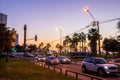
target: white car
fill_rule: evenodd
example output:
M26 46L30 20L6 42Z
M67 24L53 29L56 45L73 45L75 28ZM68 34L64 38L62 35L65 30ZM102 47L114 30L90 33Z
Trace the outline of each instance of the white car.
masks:
M46 59L45 63L49 65L53 64L57 64L58 66L59 62L58 58L54 57L56 56L47 56Z
M71 62L71 60L65 56L60 56L58 57L59 63L61 63L70 64Z
M42 55L38 55L37 60L39 62L45 62L46 58L43 56Z
M102 76L106 74L116 74L118 71L118 69L116 65L112 64L108 64L107 61L106 61L102 58L100 58L88 57L89 58L85 58L82 62L81 64L82 72L86 72L87 70L90 71L98 72L99 75Z

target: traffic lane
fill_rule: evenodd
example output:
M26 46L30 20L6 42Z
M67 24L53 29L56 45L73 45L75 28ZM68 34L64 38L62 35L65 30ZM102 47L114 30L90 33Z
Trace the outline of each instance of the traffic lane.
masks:
M80 64L75 64L77 65L73 64L59 64L58 66L62 68L65 73L65 70L68 70L76 72L81 73L81 70L78 68L80 68ZM90 75L82 73L82 75L78 75L78 78L84 80L91 80L91 77L87 77L90 76L95 77L97 76L91 75ZM76 77L75 76L77 75L74 73L68 72L68 75ZM86 75L87 75L89 76L85 76ZM96 77L99 78L100 78L100 77ZM83 76L83 74L84 74L84 75Z
M63 68L64 69L73 71L78 72L82 73L81 72L81 69L80 64L59 64L58 66ZM120 80L120 74L115 74L117 75L107 75L103 77L100 77L105 79L108 80ZM92 75L99 77L97 74L98 73L92 72L88 71L90 72L88 72L85 74Z

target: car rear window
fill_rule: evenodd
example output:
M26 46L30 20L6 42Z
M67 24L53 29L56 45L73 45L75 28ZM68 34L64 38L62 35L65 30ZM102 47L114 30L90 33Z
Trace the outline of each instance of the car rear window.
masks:
M116 60L113 62L120 63L120 60Z

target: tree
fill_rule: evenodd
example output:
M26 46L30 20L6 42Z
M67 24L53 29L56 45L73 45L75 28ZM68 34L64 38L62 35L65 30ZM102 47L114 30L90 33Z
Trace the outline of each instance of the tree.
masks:
M31 44L28 46L28 50L30 53L37 50L37 48L35 44Z
M103 42L103 48L107 53L110 52L114 52L112 53L117 52L118 48L118 44L119 44L116 39L112 38L108 39L109 38L105 38ZM115 57L115 54L114 55Z
M24 52L24 46L16 45L15 48L17 52Z
M71 50L70 46L71 42L71 38L68 36L66 36L64 42L63 40L63 45L68 48L70 48L70 52Z
M51 44L47 43L46 46L43 47L43 49L45 53L46 56L47 52L49 52L49 48L51 47Z
M85 34L82 32L78 34L80 35L77 37L79 37L80 47L82 47L82 51L84 50L86 41L86 34ZM82 46L81 45L82 42Z
M103 48L106 52L106 56L108 53L110 45L109 47L109 45L110 43L108 38L105 38L103 41Z
M98 37L99 33L98 35L98 30L94 28L91 28L88 33L88 41L89 39L90 43L89 42L91 50L92 54L91 52L92 56L96 56L97 54L97 43Z
M117 33L120 33L120 20L117 24L117 29L118 29ZM117 39L120 43L120 35L117 35Z
M82 44L82 34L80 32L78 36L80 45L79 44L80 50L81 52Z
M61 56L61 52L60 51L62 50L63 46L61 46L61 45L57 43L56 46L56 47L60 53L60 57Z
M76 52L77 50L77 46L79 41L79 37L78 33L74 33L76 34L73 34L72 38L72 42L71 40L73 46L74 46Z
M38 49L39 51L43 49L43 44L44 46L43 42L41 42L38 47Z
M6 58L6 62L8 62L9 58L9 54L11 51L12 47L11 43L13 40L12 35L13 35L12 31L8 30L10 29L6 27L5 26L4 24L0 24L0 43L1 41L0 46L0 52L4 51L7 52Z
M46 48L47 51L49 51L51 46L51 44L49 43L47 43Z

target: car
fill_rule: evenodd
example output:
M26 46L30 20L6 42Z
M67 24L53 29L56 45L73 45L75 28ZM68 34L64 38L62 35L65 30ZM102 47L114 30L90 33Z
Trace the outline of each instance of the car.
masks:
M59 63L61 63L70 64L71 62L71 60L65 56L60 56L58 57Z
M34 57L34 55L29 53L25 53L24 55L23 53L23 57Z
M57 58L54 56L47 56L46 59L45 63L49 65L54 64L59 64L59 62L58 58Z
M113 59L110 61L109 62L110 64L114 64L117 65L119 72L120 70L120 58L116 58L118 59Z
M52 56L52 54L51 53L47 53L46 56Z
M36 58L38 62L45 62L46 58L42 55L38 55Z
M112 64L108 64L106 60L103 58L96 57L98 58L92 57L88 57L86 58L81 62L81 66L82 72L90 71L97 72L98 72L99 77L100 76L103 76L107 74L116 74L118 71L118 69L116 65Z

